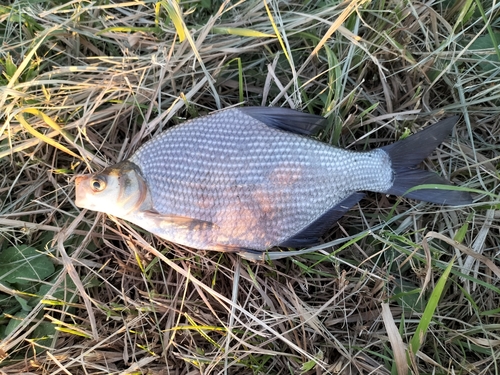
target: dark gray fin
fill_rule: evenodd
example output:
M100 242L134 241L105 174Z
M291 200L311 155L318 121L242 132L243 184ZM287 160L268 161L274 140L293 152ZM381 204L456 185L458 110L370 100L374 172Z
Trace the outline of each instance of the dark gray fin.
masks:
M452 190L432 189L421 189L405 194L409 189L419 185L428 184L453 185L449 182L435 173L417 168L418 164L438 147L451 133L459 118L457 115L440 121L413 135L405 139L381 148L389 155L394 175L394 179L393 186L386 193L438 204L444 204L453 206L462 205L466 205L472 203L472 198L470 194L466 192Z
M173 215L166 214L162 214L154 210L148 210L144 212L145 217L149 219L154 220L156 224L160 227L165 226L173 226L190 230L197 230L212 229L217 228L217 225L211 222L188 217Z
M345 199L322 215L317 219L295 235L281 243L277 246L298 248L312 245L318 243L320 237L352 207L362 199L366 194L361 192L356 192Z
M236 108L240 111L269 126L293 133L308 136L316 134L325 128L327 123L325 118L321 116L306 113L286 108L276 107L248 107Z

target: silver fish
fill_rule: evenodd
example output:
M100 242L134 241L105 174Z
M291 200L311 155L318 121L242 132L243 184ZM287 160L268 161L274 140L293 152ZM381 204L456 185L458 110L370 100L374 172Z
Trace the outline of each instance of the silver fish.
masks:
M451 184L436 174L415 167L450 134L458 119L453 117L441 121L405 139L384 147L365 152L356 152L333 147L308 137L324 126L324 118L283 108L249 107L232 109L189 121L163 132L146 143L129 159L109 167L98 173L76 177L76 206L107 213L129 221L169 241L199 249L243 252L262 252L274 246L302 247L314 244L350 208L363 198L365 191L393 194L438 204L463 205L472 203L470 194L460 191L432 189L408 190L420 184Z

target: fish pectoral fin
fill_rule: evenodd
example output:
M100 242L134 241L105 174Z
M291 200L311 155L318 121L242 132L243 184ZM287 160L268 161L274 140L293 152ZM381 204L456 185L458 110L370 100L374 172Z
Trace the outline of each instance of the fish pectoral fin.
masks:
M192 230L213 230L219 228L216 224L211 222L189 217L182 216L170 214L162 214L155 210L148 210L144 212L145 219L146 218L153 221L161 227L170 227L174 226L181 229Z
M262 254L262 251L258 250L253 250L253 249L235 246L219 244L217 244L211 246L211 250L213 250L223 252L230 252L244 254L248 253L253 254Z
M307 135L313 135L326 128L327 123L325 118L321 116L302 112L286 108L276 107L256 107L247 107L237 108L238 110L270 127L276 128L296 134Z

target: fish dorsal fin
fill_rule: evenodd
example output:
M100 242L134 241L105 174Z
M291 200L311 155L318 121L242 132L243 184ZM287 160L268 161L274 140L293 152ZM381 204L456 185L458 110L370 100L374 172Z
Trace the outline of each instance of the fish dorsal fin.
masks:
M276 107L247 107L237 108L238 110L251 117L269 126L293 133L308 136L316 134L326 127L326 119L322 116L310 114L286 108Z
M361 200L366 194L362 192L356 192L349 196L326 212L305 228L290 238L278 245L279 246L299 248L319 243L319 238L353 206Z

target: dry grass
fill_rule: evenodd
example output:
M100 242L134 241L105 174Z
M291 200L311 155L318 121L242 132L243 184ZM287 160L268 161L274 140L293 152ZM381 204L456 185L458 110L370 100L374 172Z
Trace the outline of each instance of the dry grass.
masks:
M499 173L500 105L498 30L499 6L494 2L446 1L427 4L404 1L355 1L332 5L326 1L287 2L248 0L222 3L208 0L181 2L46 1L14 0L0 7L0 104L2 120L0 139L0 335L0 374L398 374L500 374ZM162 241L126 223L74 207L73 175L96 170L129 156L141 144L169 126L242 101L250 105L283 105L326 115L330 125L321 140L358 150L391 143L408 129L416 130L444 115L460 114L464 117L452 138L425 163L473 192L477 203L467 208L441 207L372 194L343 218L316 252L258 264L227 254L186 249ZM328 241L353 235L350 241L334 248Z

